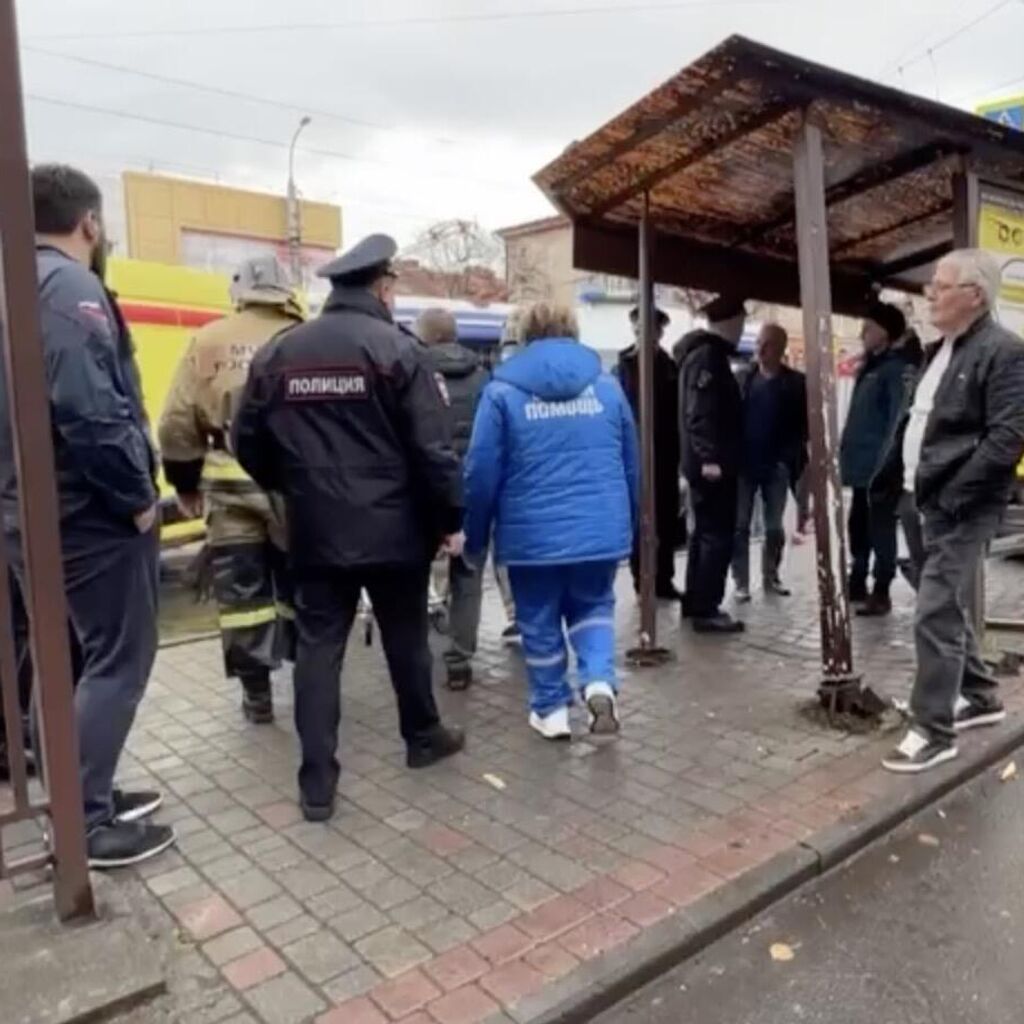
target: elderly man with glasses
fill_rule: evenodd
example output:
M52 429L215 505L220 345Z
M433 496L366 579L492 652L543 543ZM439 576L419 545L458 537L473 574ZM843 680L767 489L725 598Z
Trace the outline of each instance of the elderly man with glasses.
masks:
M1024 453L1024 342L992 319L1002 278L1000 266L992 256L980 250L957 250L940 260L928 291L930 322L943 334L940 340L929 347L910 407L901 420L875 483L913 493L922 521L924 547L915 623L917 671L910 703L911 724L899 745L882 763L889 771L919 773L957 756L956 733L974 727L998 724L1005 716L995 681L983 662L966 601L979 565L1007 504L1016 466Z

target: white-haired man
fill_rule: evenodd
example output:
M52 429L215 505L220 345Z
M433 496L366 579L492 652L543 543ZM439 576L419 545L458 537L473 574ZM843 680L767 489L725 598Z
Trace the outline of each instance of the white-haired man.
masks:
M891 771L912 773L925 770L957 756L956 734L964 729L999 723L1005 716L994 679L982 661L966 599L979 564L1007 503L1016 466L1024 453L1024 342L992 319L1001 281L1001 268L992 256L980 250L957 250L939 261L927 293L931 323L943 334L941 340L929 347L911 405L899 426L879 476L915 495L922 519L925 554L917 597L915 632L917 671L910 703L911 724L901 742L882 764Z

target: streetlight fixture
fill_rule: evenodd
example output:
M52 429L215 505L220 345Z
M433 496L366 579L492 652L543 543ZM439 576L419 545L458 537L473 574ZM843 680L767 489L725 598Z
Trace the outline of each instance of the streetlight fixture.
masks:
M291 279L293 284L298 285L302 284L301 243L301 220L297 192L294 179L294 158L296 143L303 129L311 123L311 117L303 115L294 133L289 147L287 197L286 203L288 247Z

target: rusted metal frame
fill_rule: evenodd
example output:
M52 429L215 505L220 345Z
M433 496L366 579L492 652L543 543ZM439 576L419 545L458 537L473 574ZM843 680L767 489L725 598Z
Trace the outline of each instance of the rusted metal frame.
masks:
M588 213L592 217L600 217L643 192L649 192L660 183L720 150L727 148L746 136L785 116L794 110L794 102L789 99L772 98L765 105L756 108L744 115L729 129L714 138L709 139L663 166L646 174L599 203Z
M813 497L823 676L824 685L834 688L852 682L853 666L849 605L845 578L846 552L845 519L837 459L838 436L831 318L832 314L822 140L821 130L806 118L798 131L794 149L794 183L801 301L804 327L810 447L810 478Z
M615 143L593 161L563 178L555 180L547 186L553 191L565 191L571 189L582 181L598 172L632 149L659 135L668 128L720 97L728 89L734 87L742 80L735 72L727 72L714 82L679 102L666 114L647 119L627 137Z
M875 230L857 238L843 243L832 250L832 257L848 252L877 239L896 232L908 227L931 220L952 210L952 203L948 200L944 200L923 211L913 215L893 224Z
M19 701L19 685L12 611L8 581L9 568L4 543L0 537L0 690L2 694L9 771L16 808L28 808L29 802L22 711ZM0 816L0 826L4 822Z
M827 208L892 183L933 164L941 163L960 150L949 142L937 142L903 153L885 162L869 166L827 188L825 194L825 204ZM786 209L770 219L750 227L736 237L733 244L741 246L755 242L774 231L793 222L796 212L795 203L790 203Z
M54 898L58 916L63 920L94 915L94 902L87 869L84 815L79 769L79 748L72 687L49 404L37 306L38 292L14 0L0 0L0 271L0 314L3 352L18 482L22 549L25 561L26 602L37 683L35 697L40 714L42 741L41 759L50 800Z
M640 570L640 647L645 650L656 647L657 629L655 582L656 536L655 531L655 496L654 381L654 283L652 279L654 235L650 219L649 195L645 192L638 234L638 254L639 314L640 337L638 347L639 385L639 408L641 461Z
M877 268L876 275L880 281L896 278L904 272L924 266L949 253L953 247L953 242L949 240L938 243L882 265Z
M798 270L795 262L777 257L737 250L694 239L658 232L654 261L653 277L661 284L695 288L716 292L735 288L751 299L794 306L800 303ZM573 226L573 266L579 269L631 278L638 277L636 230L626 225L577 219ZM832 269L832 293L835 310L856 315L863 312L864 299L874 279L868 272Z

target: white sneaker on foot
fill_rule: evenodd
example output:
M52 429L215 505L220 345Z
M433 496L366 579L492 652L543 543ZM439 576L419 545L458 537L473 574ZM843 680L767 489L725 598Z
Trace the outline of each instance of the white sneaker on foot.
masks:
M590 718L590 733L596 737L613 737L619 732L620 726L617 714L617 705L615 693L609 683L595 682L585 687L584 696Z
M545 716L541 716L536 712L531 712L529 719L529 725L547 740L562 740L571 738L571 730L569 720L569 710L567 706L559 708Z

